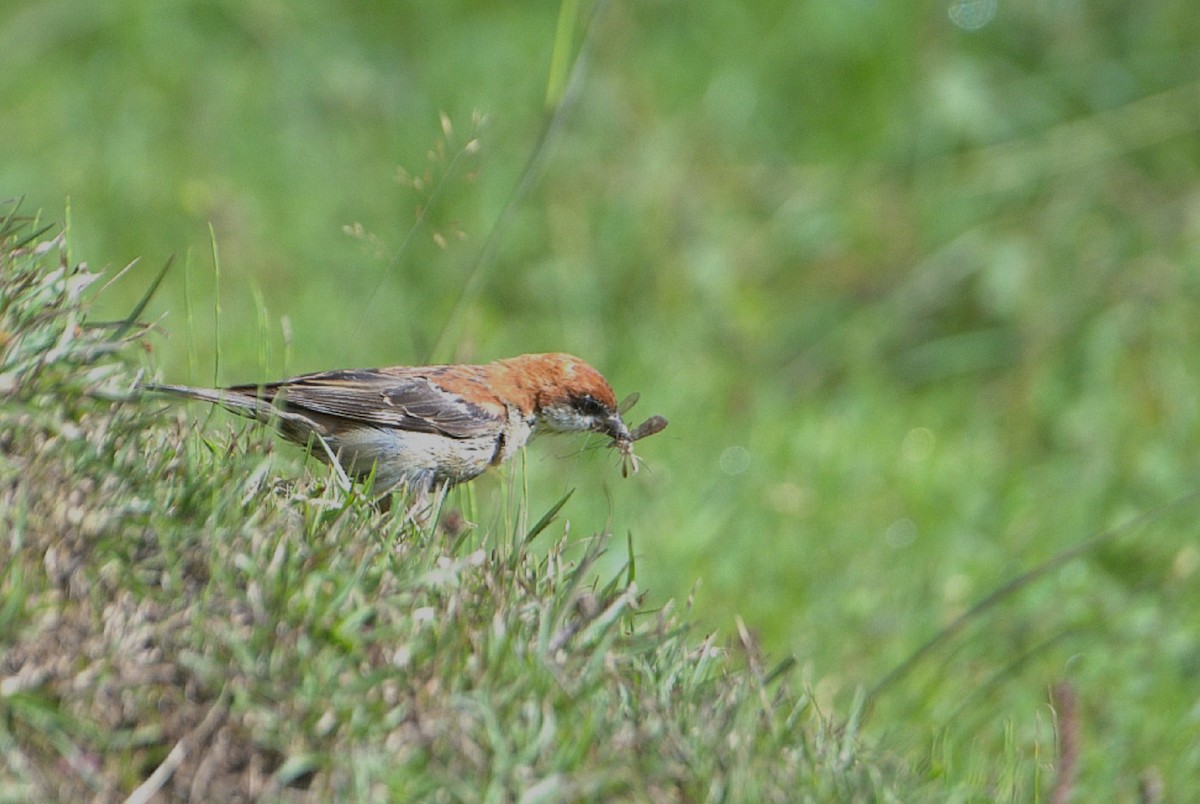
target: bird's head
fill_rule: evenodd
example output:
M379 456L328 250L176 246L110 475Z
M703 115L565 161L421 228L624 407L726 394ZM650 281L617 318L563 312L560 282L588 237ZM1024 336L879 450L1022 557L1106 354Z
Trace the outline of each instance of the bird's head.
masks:
M562 433L590 431L609 436L615 444L632 443L630 431L622 419L613 390L601 374L582 359L561 352L520 356L503 362L517 375L530 394L536 429Z

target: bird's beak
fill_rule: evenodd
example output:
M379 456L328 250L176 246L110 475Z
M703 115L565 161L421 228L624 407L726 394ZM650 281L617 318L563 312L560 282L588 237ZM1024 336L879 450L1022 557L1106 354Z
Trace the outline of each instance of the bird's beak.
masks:
M619 413L615 413L598 424L597 430L609 436L615 442L620 442L631 443L633 439L631 434L628 428L621 418Z
M622 476L627 477L632 470L635 474L638 470L639 462L633 451L634 437L620 416L618 411L601 423L601 431L613 438L609 446L618 450L622 458Z

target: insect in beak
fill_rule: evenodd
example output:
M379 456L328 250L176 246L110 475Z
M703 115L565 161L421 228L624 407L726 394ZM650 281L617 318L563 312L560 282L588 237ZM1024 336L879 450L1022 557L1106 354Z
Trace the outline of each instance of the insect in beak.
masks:
M620 432L613 439L611 446L617 448L622 458L622 476L627 478L630 473L637 473L639 466L639 460L634 451L633 444L637 441L660 432L667 427L668 422L663 416L655 415L646 420L631 431L622 424Z

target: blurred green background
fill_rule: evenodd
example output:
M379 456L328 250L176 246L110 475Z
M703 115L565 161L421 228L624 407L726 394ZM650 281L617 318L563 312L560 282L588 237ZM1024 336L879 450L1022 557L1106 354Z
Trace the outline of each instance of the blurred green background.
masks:
M621 394L642 392L633 420L662 413L672 426L639 448L651 470L621 481L613 454L563 440L534 445L528 459L535 515L573 486L572 532L633 532L639 582L654 604L686 596L700 577L695 613L705 627L730 632L739 613L770 655L796 654L822 702L838 710L973 603L1035 563L1195 488L1200 354L1200 12L1190 0L1144 4L1020 0L758 2L751 8L678 2L544 3L118 0L102 3L9 0L0 11L0 196L25 196L22 210L61 220L68 198L73 256L99 268L143 260L98 302L112 316L128 311L170 253L180 256L152 307L166 331L152 362L170 381L249 381L322 368L501 357L529 351L571 350L600 367ZM1078 695L1082 791L1129 798L1145 783L1182 793L1200 770L1199 505L1157 516L1009 598L880 694L867 733L926 773L1004 793L1015 765L1029 785L1055 761L1050 687L1066 683ZM499 229L491 258L475 268L544 126L555 41L562 56L585 52L530 189ZM485 510L504 477L477 484ZM212 260L209 225L220 253L219 301Z

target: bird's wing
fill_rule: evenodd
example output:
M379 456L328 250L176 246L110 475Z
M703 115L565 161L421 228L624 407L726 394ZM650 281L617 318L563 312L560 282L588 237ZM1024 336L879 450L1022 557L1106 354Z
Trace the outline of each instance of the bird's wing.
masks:
M502 430L506 417L505 408L484 388L480 388L473 401L445 390L422 374L406 370L369 369L365 370L340 370L307 375L263 386L245 385L225 389L230 393L252 395L274 403L277 396L281 398L284 409L300 413L311 412L381 427L437 434L458 438L492 435Z

